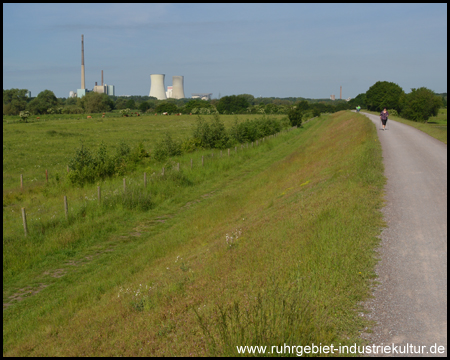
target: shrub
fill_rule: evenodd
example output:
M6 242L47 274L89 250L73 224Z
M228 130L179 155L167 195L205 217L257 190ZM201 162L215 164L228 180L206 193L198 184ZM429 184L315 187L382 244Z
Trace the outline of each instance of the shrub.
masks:
M291 126L295 126L300 127L302 123L302 119L303 115L302 110L298 107L296 108L294 108L289 111L288 115L290 122Z
M411 93L402 96L401 101L401 116L407 119L415 121L426 121L432 116L436 116L440 107L443 105L441 96L436 96L433 91L428 89L424 87L417 89L412 89Z
M21 119L21 121L26 122L27 122L28 117L30 116L30 112L28 111L21 111L19 115Z
M154 158L158 161L164 161L167 157L181 155L182 153L181 143L177 140L173 140L170 134L166 133L165 138L156 144L153 154L154 154Z

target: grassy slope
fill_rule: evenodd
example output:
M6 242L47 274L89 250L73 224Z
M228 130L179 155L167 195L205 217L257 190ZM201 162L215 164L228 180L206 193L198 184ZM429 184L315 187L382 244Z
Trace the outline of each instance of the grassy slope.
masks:
M420 130L433 137L447 144L447 109L440 109L438 115L429 119L427 123L422 123L404 119L398 116L391 116L388 118L413 127ZM379 112L375 112L367 110L362 110L371 114L379 115Z
M73 265L62 264L49 270L63 269L65 276L48 281L48 275L33 279L35 283L46 282L50 287L4 311L4 355L66 355L181 355L234 354L233 345L267 344L274 345L287 340L293 345L316 343L354 343L366 323L357 315L358 303L367 296L370 281L373 277L374 253L380 228L383 184L381 153L373 124L369 121L356 121L359 115L343 112L312 121L301 130L295 130L260 147L261 151L227 169L217 178L212 172L201 187L190 187L190 193L163 204L160 209L133 218L133 223L122 224L121 232L88 247L91 258ZM248 316L234 316L235 321L221 322L219 304L225 314L236 314L236 309L249 310ZM225 236L240 229L241 235L231 248L226 242ZM214 323L233 330L222 332ZM193 308L203 320L203 331ZM265 335L250 327L256 323ZM182 206L189 197L191 206ZM220 166L218 160L208 166ZM157 222L164 215L165 222Z

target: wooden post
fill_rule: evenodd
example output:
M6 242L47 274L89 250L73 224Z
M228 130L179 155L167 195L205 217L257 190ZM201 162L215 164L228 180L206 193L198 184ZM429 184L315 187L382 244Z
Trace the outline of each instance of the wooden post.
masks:
M126 178L123 178L123 185L124 195L126 192Z
M214 155L214 152L212 152L212 159Z
M67 164L67 173L69 173L69 166Z
M23 223L25 236L27 236L27 228L26 215L25 208L21 208L22 212Z
M193 159L191 157L191 170L193 166Z
M46 168L45 172L46 178L46 183L48 183L48 171Z
M237 153L237 146L235 146L235 153Z
M230 155L230 149L228 149L228 158Z
M20 177L20 187L22 191L23 189L23 174L21 174Z
M222 150L220 150L220 157L222 157Z
M146 172L144 172L144 187L147 187L147 181Z
M101 189L99 185L98 188L98 205L101 205Z
M180 169L180 163L177 163L177 171L181 170Z
M202 167L204 164L204 156L202 154Z
M163 166L162 171L162 176L164 176L165 170Z
M251 144L251 147L253 147L253 141Z
M68 219L68 209L67 196L64 196L64 203L65 215L67 221Z

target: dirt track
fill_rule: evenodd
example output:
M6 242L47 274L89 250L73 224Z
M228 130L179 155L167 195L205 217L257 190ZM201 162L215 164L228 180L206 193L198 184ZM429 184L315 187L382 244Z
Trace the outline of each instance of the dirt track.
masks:
M379 116L363 113L376 124L379 138L382 147L387 183L385 190L386 194L386 205L383 211L388 227L381 234L382 244L379 252L381 260L376 268L380 284L374 291L375 298L366 304L371 313L366 315L378 323L372 334L364 334L371 344L422 345L430 346L435 344L445 346L445 352L439 356L447 356L447 145L416 129L388 119L389 130L382 131ZM413 356L438 356L425 352L425 354L413 354ZM403 356L390 354L384 356Z

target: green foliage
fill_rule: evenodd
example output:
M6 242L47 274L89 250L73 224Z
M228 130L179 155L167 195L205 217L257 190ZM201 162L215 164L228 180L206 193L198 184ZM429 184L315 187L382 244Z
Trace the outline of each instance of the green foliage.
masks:
M437 116L439 108L443 106L442 97L435 95L433 91L428 89L424 87L422 87L418 89L411 89L411 92L402 96L401 101L401 116L407 119L415 121L424 122L428 120L432 116Z
M126 107L131 109L135 109L136 107L135 101L133 99L129 99L128 101L127 99L126 106Z
M114 106L113 102L108 95L94 92L89 92L79 100L79 106L84 109L84 113L99 113L111 111Z
M213 119L211 123L207 123L201 116L198 116L197 123L195 128L193 132L193 138L198 140L200 147L207 149L212 148L217 148L222 149L226 148L229 144L230 139L226 130L224 124L220 119L219 113L215 113Z
M239 96L233 95L231 96L225 96L220 99L216 107L218 111L222 114L233 114L245 113L250 104L245 96Z
M187 113L194 113L193 110L195 108L199 109L204 108L212 108L212 105L207 101L199 99L191 99L184 107L184 112Z
M134 164L149 156L142 143L139 143L137 147L132 150L129 145L121 141L114 156L108 156L106 145L102 142L99 147L97 152L94 157L87 148L81 145L81 148L77 149L74 157L70 159L69 164L70 171L68 177L70 183L82 186L86 183L92 183L99 179L104 179L116 175L124 175L128 171L133 169Z
M174 104L169 102L163 102L158 105L157 105L155 110L156 110L157 113L161 113L166 112L170 114L174 113L178 113L179 111L178 107Z
M150 103L146 101L142 102L138 107L138 109L142 112L146 112L149 108L150 110Z
M21 111L19 115L21 119L21 121L26 122L27 122L28 117L30 116L30 112L28 111Z
M263 137L277 133L283 128L281 121L264 116L258 119L252 120L247 120L243 122L239 123L236 117L235 122L229 132L230 138L239 143L243 143L252 142Z
M27 108L31 113L36 114L46 114L48 109L52 108L57 107L58 101L56 97L52 91L48 90L44 90L38 94L38 96L28 103Z
M302 112L301 108L297 108L299 107L295 108L294 108L289 111L288 115L290 122L291 126L295 126L300 127L302 123L303 112Z
M11 89L7 90L3 90L3 115L18 115L22 111L26 109L28 99L25 94L27 93L28 89Z
M402 88L398 85L394 83L385 81L379 81L371 86L366 93L366 105L368 110L375 111L382 111L384 107L400 111L400 99L404 92Z
M153 157L158 161L163 161L167 158L173 156L177 156L182 154L182 149L181 142L173 139L169 133L166 133L164 139L157 143L153 153Z

